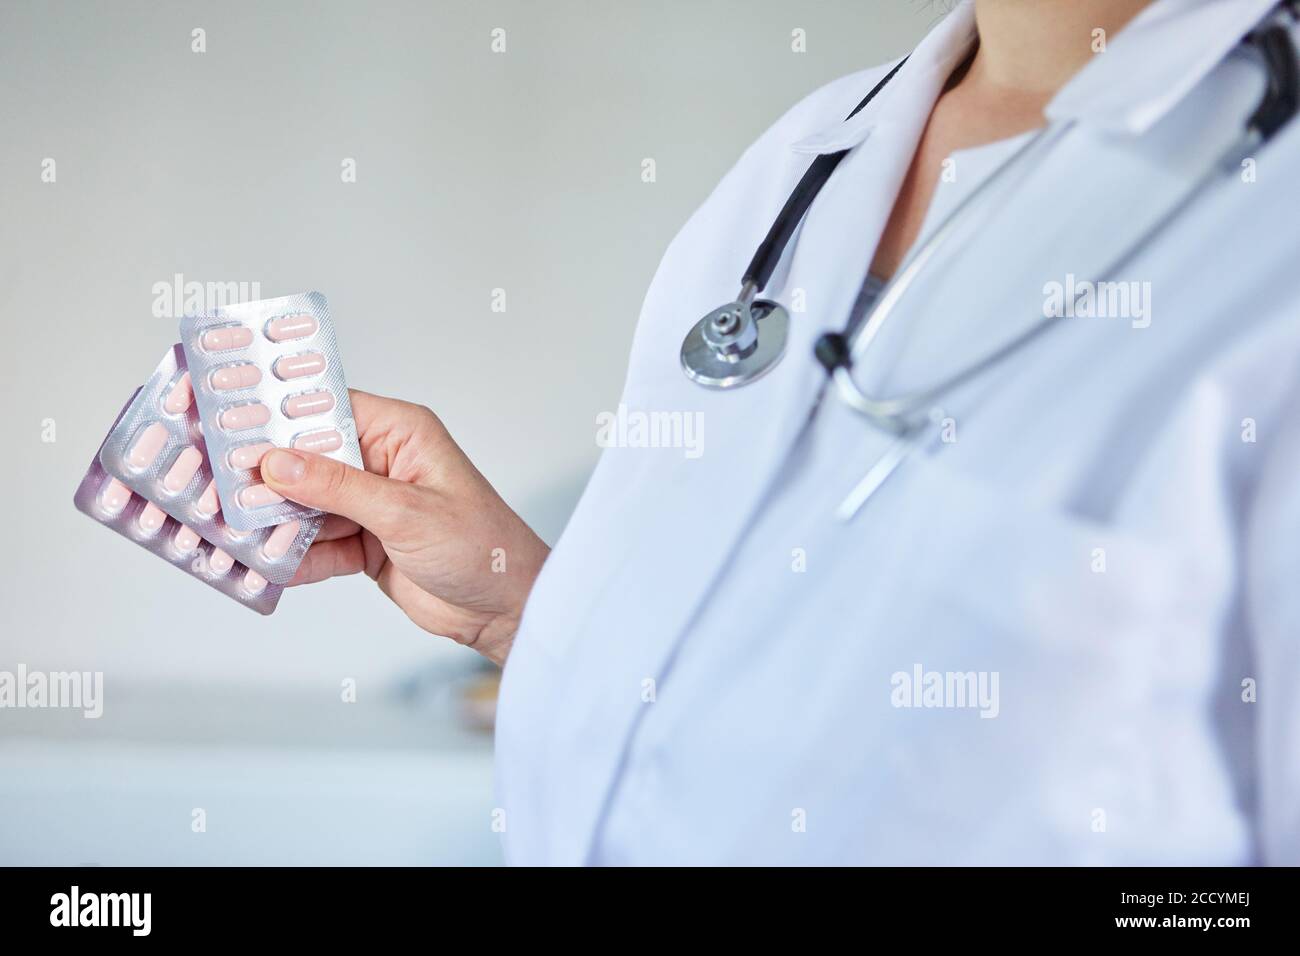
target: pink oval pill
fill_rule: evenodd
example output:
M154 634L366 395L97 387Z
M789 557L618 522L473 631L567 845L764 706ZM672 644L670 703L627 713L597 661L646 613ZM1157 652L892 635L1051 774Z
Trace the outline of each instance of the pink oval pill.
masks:
M253 532L247 531L243 531L237 530L227 525L225 529L227 536L233 540L240 541L248 537Z
M328 391L316 391L288 397L283 404L283 410L285 415L290 418L298 418L327 412L335 406L334 395Z
M154 422L145 428L141 433L127 455L127 463L135 468L142 469L147 467L155 460L167 441L167 430L160 422Z
M163 410L169 414L178 414L185 411L190 407L193 397L192 386L189 372L186 371L168 393L163 403Z
M216 369L211 373L210 380L213 389L217 391L235 390L254 386L260 382L262 377L260 369L251 363L243 363L238 365L226 366Z
M233 558L220 548L214 548L209 558L208 562L211 569L218 574L223 574L230 570L234 563Z
M207 331L201 337L201 344L204 349L210 351L224 351L248 346L252 341L253 334L250 328L239 326L231 326Z
M171 493L179 492L187 486L202 463L202 454L194 446L187 446L178 456L164 477L162 482L165 489Z
M262 457L275 446L269 442L258 442L243 445L232 448L228 455L228 460L232 468L241 469L251 469L257 467Z
M301 354L281 357L273 364L273 371L277 377L284 380L304 377L317 374L324 370L326 362L322 354L315 352L309 352Z
M317 331L318 325L317 321L311 314L300 314L279 317L268 322L265 330L267 337L276 342L298 339L306 337Z
M336 430L330 429L300 435L293 440L292 445L293 449L304 450L315 453L326 453L339 449L342 444L342 435Z
M173 543L178 552L182 555L187 555L193 552L198 546L201 540L195 532L186 526L181 525L178 529L173 539Z
M255 596L261 593L267 586L267 579L259 573L252 569L248 569L243 579L243 586L246 591Z
M141 531L147 535L153 535L163 526L166 517L164 512L150 501L145 506L138 515L137 521Z
M131 497L131 491L117 479L113 478L108 481L101 493L100 502L103 509L111 515L117 515L125 508Z
M205 517L211 517L216 515L220 506L214 479L207 486L200 496L195 507L199 514Z
M262 545L262 551L265 557L271 560L277 560L285 555L296 538L300 527L300 521L294 520L278 525Z
M258 401L253 403L229 407L220 413L219 422L222 427L228 430L241 430L262 425L269 421L270 411L268 407Z
M239 503L244 507L250 509L263 507L279 503L285 500L282 496L264 484L256 483L248 486L241 490L238 495Z

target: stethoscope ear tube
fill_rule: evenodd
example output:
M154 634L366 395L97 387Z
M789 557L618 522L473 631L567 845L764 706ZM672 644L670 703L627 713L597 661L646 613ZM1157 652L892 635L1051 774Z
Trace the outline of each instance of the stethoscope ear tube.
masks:
M778 302L756 298L757 293L765 287L804 215L848 150L818 156L807 169L755 253L742 278L741 289L737 299L718 308L698 321L686 335L680 351L681 367L688 378L705 388L730 389L758 380L783 357L789 333L789 313ZM883 77L849 114L850 119L866 106L899 71L908 58L904 58Z
M1276 23L1251 35L1249 41L1264 59L1268 86L1265 95L1247 125L1256 131L1265 142L1294 117L1300 107L1300 67L1297 63L1297 52L1286 25Z
M758 291L765 287L799 223L848 150L819 155L809 167L787 200L763 241L757 249L742 278L742 286L751 286ZM846 121L862 110L898 72L909 58L904 56L871 90L846 117Z

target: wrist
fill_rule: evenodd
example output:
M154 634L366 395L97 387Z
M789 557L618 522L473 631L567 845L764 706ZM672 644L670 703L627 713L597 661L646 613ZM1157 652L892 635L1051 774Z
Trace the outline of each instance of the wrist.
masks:
M469 646L499 666L504 666L522 619L524 608L533 586L550 551L549 547L533 534L534 548L530 549L530 558L525 565L526 572L518 577L519 584L509 603L508 608L497 613L484 624Z
M501 614L489 620L467 646L499 666L503 666L508 656L520 623L520 616Z

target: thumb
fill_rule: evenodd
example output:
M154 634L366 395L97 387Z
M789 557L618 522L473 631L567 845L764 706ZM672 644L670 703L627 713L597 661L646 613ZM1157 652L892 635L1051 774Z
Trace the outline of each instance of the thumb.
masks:
M272 489L290 500L351 519L372 532L382 540L392 540L411 524L412 513L420 508L420 490L408 483L376 475L321 455L274 448L260 461L261 479Z

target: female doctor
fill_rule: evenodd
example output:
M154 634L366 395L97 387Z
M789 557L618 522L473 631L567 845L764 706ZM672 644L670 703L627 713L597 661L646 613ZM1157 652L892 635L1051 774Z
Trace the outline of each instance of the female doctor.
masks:
M1300 860L1300 275L1295 237L1300 215L1300 124L1289 124L1256 152L1231 153L1266 86L1266 72L1239 40L1268 16L1276 0L969 0L958 5L905 60L844 77L799 102L749 149L669 247L644 303L622 402L632 411L696 414L707 439L699 456L664 448L607 449L557 548L549 550L497 495L427 408L358 392L352 397L367 470L285 450L263 460L265 480L286 496L333 513L298 574L298 584L363 571L420 626L505 665L497 735L498 793L509 860L524 863L1230 864ZM708 387L684 372L683 339L702 315L733 298L752 255L810 163L840 153L840 160L756 291L789 311L784 357L739 387ZM882 399L945 387L929 415L935 434L907 445L882 481L877 466L899 447L897 430L865 414L812 356L820 336L871 327L846 373L857 393ZM877 329L872 320L910 254L927 260ZM961 372L1047 320L1052 328L973 376ZM865 108L844 119L888 75Z

